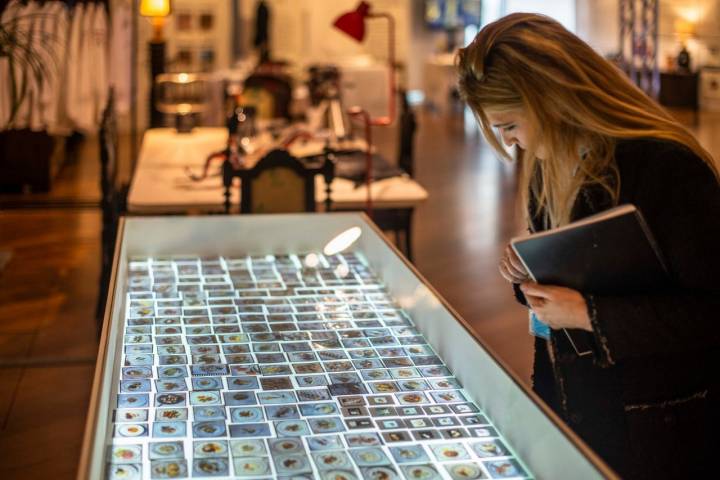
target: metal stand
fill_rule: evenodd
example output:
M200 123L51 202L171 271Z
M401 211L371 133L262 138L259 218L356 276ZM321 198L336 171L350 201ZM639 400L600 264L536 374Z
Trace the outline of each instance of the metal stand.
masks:
M156 108L156 101L160 93L155 85L155 78L159 75L165 73L165 41L153 41L149 43L150 71L150 84L149 107L149 122L151 128L163 127L163 114Z

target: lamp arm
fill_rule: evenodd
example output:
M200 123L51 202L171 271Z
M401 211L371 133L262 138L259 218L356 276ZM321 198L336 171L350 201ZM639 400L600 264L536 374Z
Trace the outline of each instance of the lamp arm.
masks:
M387 126L392 124L396 117L396 91L395 68L395 21L392 15L383 12L377 13L372 12L367 15L370 18L382 18L388 21L388 65L389 69L388 74L388 86L389 90L388 101L389 103L387 116L371 119L371 124L377 126Z

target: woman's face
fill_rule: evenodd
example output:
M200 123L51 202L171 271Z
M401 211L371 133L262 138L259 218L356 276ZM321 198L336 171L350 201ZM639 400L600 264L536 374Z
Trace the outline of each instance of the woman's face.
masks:
M501 111L487 111L485 112L491 126L498 131L504 143L509 147L516 145L525 150L534 138L536 132L524 111L521 108L516 110ZM544 154L544 149L539 144L536 154L539 158L543 158Z

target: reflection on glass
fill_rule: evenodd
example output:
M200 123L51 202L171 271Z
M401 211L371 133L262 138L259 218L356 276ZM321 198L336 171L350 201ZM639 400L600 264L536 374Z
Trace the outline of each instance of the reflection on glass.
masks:
M306 254L304 261L304 265L309 268L314 268L318 266L319 262L319 258L315 253L311 253L307 255Z
M335 255L345 250L355 243L362 233L361 229L358 227L351 227L351 228L341 233L327 243L323 250L324 255Z

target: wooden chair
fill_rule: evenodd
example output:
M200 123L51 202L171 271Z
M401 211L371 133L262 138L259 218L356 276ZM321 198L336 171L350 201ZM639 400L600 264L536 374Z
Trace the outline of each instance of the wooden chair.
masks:
M119 184L118 175L118 139L116 118L114 108L114 95L111 89L106 107L103 113L99 132L101 175L100 179L101 195L100 205L102 213L101 260L100 289L96 309L96 316L99 327L102 323L112 266L118 224L120 216L125 212L128 186L123 184Z
M244 82L241 106L251 106L255 107L257 113L257 117L262 119L281 118L290 119L290 103L292 99L292 84L289 78L281 75L255 73L249 76Z
M310 165L304 163L292 156L285 150L273 150L260 160L252 169L233 169L228 161L223 166L223 176L225 191L225 213L230 213L230 191L234 177L241 178L241 190L240 213L277 213L316 212L315 191L315 176L319 174L323 175L326 191L325 210L329 211L331 207L331 192L330 185L334 177L334 160L331 154L324 155L320 162Z

